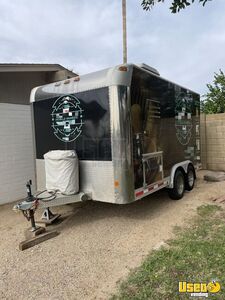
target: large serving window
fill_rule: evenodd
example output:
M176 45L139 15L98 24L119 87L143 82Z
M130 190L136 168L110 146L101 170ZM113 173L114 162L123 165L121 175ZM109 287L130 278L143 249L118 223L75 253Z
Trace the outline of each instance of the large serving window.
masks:
M111 145L110 122L109 99L109 91L107 87L73 94L62 95L45 93L43 89L37 92L37 101L33 103L36 149L36 157L41 160L44 154L51 150L76 150L80 160L111 160Z

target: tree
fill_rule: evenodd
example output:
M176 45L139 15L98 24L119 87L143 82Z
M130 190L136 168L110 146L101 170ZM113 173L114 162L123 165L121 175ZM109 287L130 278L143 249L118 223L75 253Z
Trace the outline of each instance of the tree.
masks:
M196 1L197 1L203 5L203 6L208 2L212 0L172 0L171 6L170 9L172 13L176 13L180 11L181 9L185 9L188 5L189 6ZM147 11L152 9L155 4L160 2L164 2L164 0L142 0L141 6L142 4L143 9Z
M207 84L208 92L207 94L203 96L204 98L205 99L201 101L201 111L207 114L220 113L224 113L225 111L225 76L224 72L220 69L219 73L215 73L214 77L213 84Z

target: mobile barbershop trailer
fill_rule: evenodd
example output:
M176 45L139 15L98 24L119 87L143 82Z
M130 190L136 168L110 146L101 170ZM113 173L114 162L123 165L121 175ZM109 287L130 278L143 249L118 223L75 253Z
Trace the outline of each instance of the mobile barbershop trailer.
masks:
M88 199L119 204L126 204L142 198L158 190L166 187L172 199L181 199L185 190L193 189L195 178L195 168L200 166L200 100L198 94L162 78L157 70L146 65L125 64L82 76L38 87L32 90L30 101L32 105L36 155L37 184L38 190L45 189L45 167L43 155L51 150L75 150L79 159L79 193L71 196L58 196L46 206L51 206Z

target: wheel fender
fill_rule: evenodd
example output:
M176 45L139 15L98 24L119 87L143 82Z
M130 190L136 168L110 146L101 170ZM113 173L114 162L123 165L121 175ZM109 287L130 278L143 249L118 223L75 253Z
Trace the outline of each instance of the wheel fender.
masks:
M190 160L186 160L186 161L181 162L174 165L171 170L170 175L169 183L168 188L171 188L172 189L174 185L174 177L177 169L180 168L184 171L185 174L187 174L187 171L189 164L193 165L193 164Z

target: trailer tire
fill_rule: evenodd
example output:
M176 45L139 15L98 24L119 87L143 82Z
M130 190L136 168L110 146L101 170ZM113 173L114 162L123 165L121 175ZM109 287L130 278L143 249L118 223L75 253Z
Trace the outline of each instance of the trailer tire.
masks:
M193 166L193 165L190 164L188 167L186 176L185 181L185 188L187 191L191 191L194 187L196 175L195 174L195 170Z
M169 197L174 200L178 200L182 198L184 194L185 188L185 180L184 175L182 171L178 169L175 173L174 177L174 181L173 188L168 190Z

